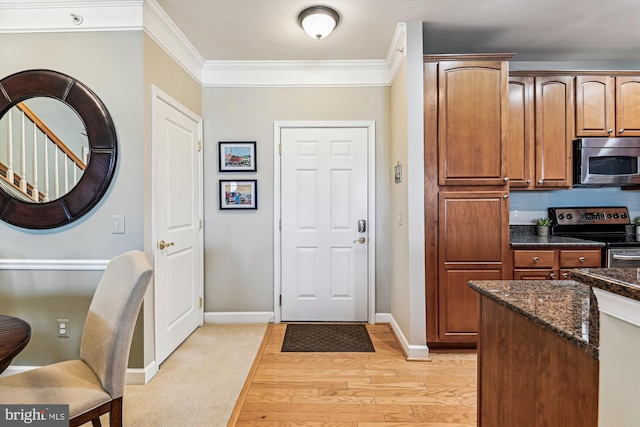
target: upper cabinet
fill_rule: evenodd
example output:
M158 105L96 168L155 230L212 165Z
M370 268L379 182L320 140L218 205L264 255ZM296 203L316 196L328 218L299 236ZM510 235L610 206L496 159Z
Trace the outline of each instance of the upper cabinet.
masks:
M578 75L576 79L576 137L607 137L640 136L640 76L614 76L600 75L586 76Z
M464 60L460 61L443 61L438 64L438 129L439 185L504 185L506 181L506 158L505 139L507 127L508 94L507 90L508 62L497 60Z
M640 136L640 76L618 76L615 79L616 95L616 131L619 136Z
M509 79L509 123L506 140L508 162L507 173L510 188L515 190L524 189L543 189L566 188L571 187L572 157L571 143L574 137L573 127L574 121L573 76L555 76L511 75Z
M509 123L506 140L506 147L508 155L507 172L510 188L529 188L532 184L534 174L535 154L534 145L535 141L534 114L534 78L529 76L510 76L508 84L509 98Z
M541 188L566 188L571 186L572 156L572 141L574 137L573 88L573 76L541 76L535 78L535 186Z

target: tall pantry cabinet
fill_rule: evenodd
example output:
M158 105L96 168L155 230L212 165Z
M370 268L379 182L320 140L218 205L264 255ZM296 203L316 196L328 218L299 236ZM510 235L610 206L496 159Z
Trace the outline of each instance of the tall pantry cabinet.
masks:
M507 85L508 73L508 62L512 55L483 54L479 55L424 56L425 144L425 216L427 323L427 340L429 345L474 346L477 338L478 296L467 286L468 280L496 280L507 279L509 275L509 215L506 140L509 94Z

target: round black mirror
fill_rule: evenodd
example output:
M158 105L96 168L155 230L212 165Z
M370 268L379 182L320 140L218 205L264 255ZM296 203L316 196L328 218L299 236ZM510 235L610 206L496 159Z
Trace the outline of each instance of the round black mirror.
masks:
M16 226L32 229L48 229L71 223L89 212L99 201L105 193L114 175L117 156L117 139L114 124L104 104L87 86L67 75L49 70L28 70L0 79L0 219ZM29 104L43 104L39 98L49 98L59 101L69 107L80 118L75 130L85 136L88 147L68 148L79 144L74 142L65 143L56 135L65 132L59 118L56 125L49 125L28 107ZM53 197L49 195L49 175L59 186L58 179L64 181L62 191L55 190ZM46 160L41 167L38 162L50 152L57 160ZM19 125L14 124L15 118L6 119L5 114L21 116ZM21 165L18 174L12 165L16 157ZM43 180L47 182L47 188L43 193L38 186ZM52 167L58 172L59 166L62 171L58 176L51 172ZM50 132L49 128L58 126L58 133ZM34 123L30 122L29 114L35 116ZM13 141L14 135L18 135L17 140Z

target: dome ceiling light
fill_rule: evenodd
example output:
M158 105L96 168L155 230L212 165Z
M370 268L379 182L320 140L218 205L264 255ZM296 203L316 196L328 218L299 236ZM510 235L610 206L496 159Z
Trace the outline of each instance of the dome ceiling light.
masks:
M337 26L340 21L340 15L334 9L324 6L312 6L299 13L298 20L299 24L310 37L319 40L329 35Z

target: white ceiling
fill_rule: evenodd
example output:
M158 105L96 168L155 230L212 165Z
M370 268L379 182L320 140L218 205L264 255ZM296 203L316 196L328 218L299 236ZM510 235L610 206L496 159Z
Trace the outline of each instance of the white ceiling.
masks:
M636 61L640 61L640 0L319 0L155 0L180 29L206 61L279 60L286 61L315 60L377 60L386 58L398 22L423 21L425 52L431 53L514 52L518 61ZM307 7L319 4L335 8L341 14L341 22L332 35L320 41L309 38L297 24L297 14Z

